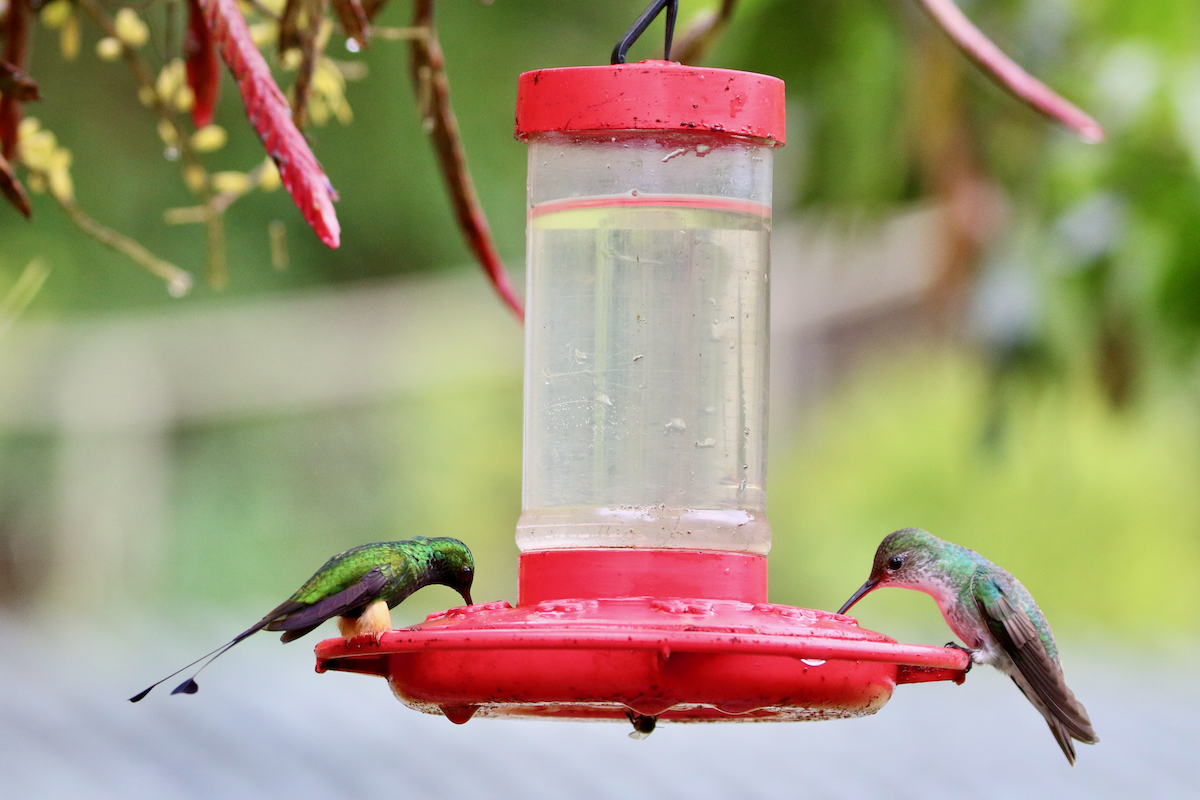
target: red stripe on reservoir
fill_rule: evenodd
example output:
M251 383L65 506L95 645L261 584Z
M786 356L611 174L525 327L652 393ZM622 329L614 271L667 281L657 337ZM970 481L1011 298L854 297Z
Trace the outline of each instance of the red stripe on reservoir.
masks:
M772 209L769 205L752 201L701 195L639 195L624 194L619 195L572 198L544 202L530 208L529 218L567 211L586 209L626 207L646 207L699 209L741 213L771 219Z

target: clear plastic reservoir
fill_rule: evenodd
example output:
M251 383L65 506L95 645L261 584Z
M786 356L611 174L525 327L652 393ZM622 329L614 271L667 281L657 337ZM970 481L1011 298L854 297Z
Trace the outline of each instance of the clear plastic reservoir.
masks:
M578 547L658 547L767 553L771 532L765 514L771 146L765 141L710 132L610 131L603 133L541 133L529 136L529 192L523 504L516 540L523 551Z

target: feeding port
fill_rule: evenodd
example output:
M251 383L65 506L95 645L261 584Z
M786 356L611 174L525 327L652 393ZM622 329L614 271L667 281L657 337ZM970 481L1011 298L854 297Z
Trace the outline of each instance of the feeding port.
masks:
M784 140L784 84L768 76L658 62L536 71L520 77L516 135L529 144L527 306L522 513L515 533L521 553L518 604L492 603L445 611L412 628L355 640L329 639L317 646L318 669L384 675L399 700L462 723L474 715L624 719L630 713L668 720L824 719L871 714L886 703L897 683L962 679L968 658L956 649L898 644L837 614L768 603L767 582L766 458L772 153Z

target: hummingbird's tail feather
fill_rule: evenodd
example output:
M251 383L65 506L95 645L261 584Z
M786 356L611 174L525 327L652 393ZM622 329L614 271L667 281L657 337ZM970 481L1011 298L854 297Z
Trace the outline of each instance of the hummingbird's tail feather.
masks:
M228 643L211 654L207 659L192 675L173 690L170 694L195 694L199 688L195 678L218 658L241 641L264 627L268 620L264 619L251 628L240 634Z
M995 638L1008 663L1000 666L1044 717L1071 764L1076 760L1072 739L1091 745L1099 741L1086 710L1067 685L1048 624L1034 604L1032 610L1020 601L1010 602L1007 590L990 578L990 592L976 596L976 605L989 631ZM1044 633L1034 621L1035 615L1040 622Z
M211 657L215 657L226 650L240 639L235 639L233 642L226 643L192 662L171 673L130 698L129 701L135 703L145 698L154 688L183 671Z
M1022 689L1035 703L1048 721L1053 720L1051 728L1060 727L1066 735L1084 743L1093 744L1099 741L1086 710L1066 684L1061 668L1055 660L1029 652L1030 648L1020 648L1009 655L1020 673L1021 681L1014 680Z
M1067 730L1057 719L1051 717L1047 717L1047 724L1069 763L1073 766L1076 760L1076 752L1071 734Z
M1064 684L1063 688L1070 697L1072 704L1071 711L1076 713L1069 716L1058 708L1050 706L1045 699L1029 682L1021 672L1010 676L1014 683L1045 719L1049 728L1070 764L1075 765L1076 753L1073 740L1088 744L1098 743L1099 739L1092 728L1083 707ZM1078 717L1082 714L1082 722Z
M196 689L189 691L183 687L190 682L194 686L194 677L210 663L233 646L260 630L268 624L271 617L267 617L241 633L226 643L164 677L137 694L129 698L130 702L136 703L143 699L157 686L193 666L202 662L206 662L183 684L176 688L172 693L194 693Z

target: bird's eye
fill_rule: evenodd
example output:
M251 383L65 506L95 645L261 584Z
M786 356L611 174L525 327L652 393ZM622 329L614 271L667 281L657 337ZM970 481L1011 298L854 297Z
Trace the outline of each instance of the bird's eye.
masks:
M903 558L900 556L893 556L888 562L887 566L890 571L895 571L899 569L903 564Z

